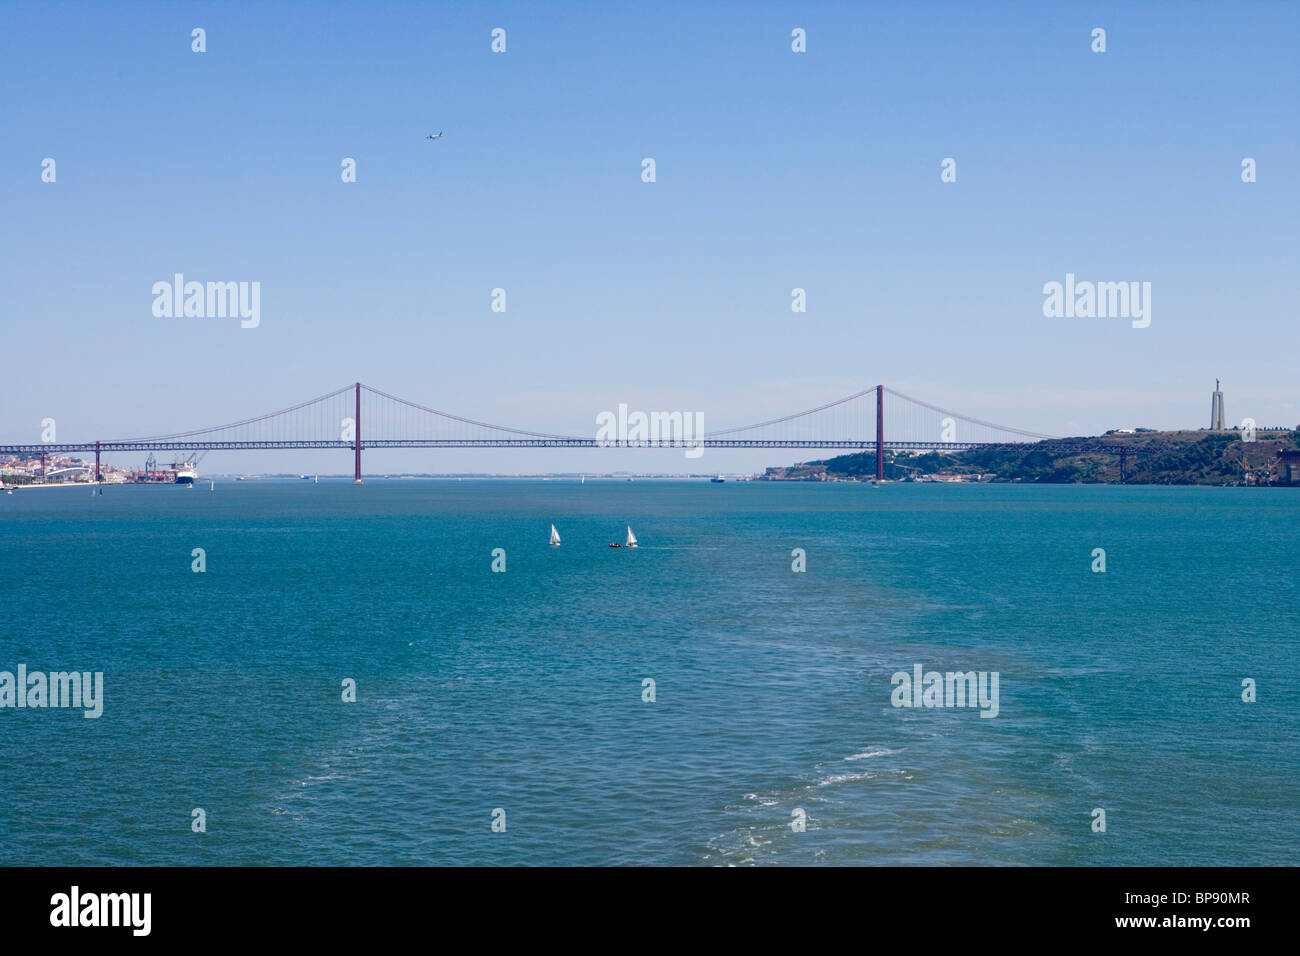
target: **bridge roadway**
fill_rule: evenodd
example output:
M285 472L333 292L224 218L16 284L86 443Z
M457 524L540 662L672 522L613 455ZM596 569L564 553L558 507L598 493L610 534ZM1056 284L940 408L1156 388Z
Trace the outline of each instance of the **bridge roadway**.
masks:
M834 448L876 450L876 440L786 440L708 439L691 443L670 440L642 441L609 441L574 438L463 439L375 439L362 441L362 449L397 448L530 447L627 448ZM226 441L183 440L179 441L113 441L70 443L47 443L0 445L0 454L17 455L33 455L78 452L261 450L270 449L313 449L356 450L355 442L334 440ZM907 441L887 440L883 443L886 450L963 451L974 447L993 446L1006 443Z
M959 452L978 447L1017 444L1051 437L959 415L891 390L890 394L913 409L946 416L943 429L922 428L914 417L897 433L950 435L955 421L1016 436L1009 441L946 441L890 439L885 428L885 386L881 384L818 407L760 423L720 431L690 443L679 439L611 440L540 433L501 426L445 413L356 382L320 397L264 415L221 426L136 439L65 443L0 444L0 454L30 456L78 452L95 454L95 480L100 476L100 456L108 452L182 452L231 450L326 449L353 452L355 483L362 482L362 449L403 448L665 448L692 449L830 449L875 453L877 479L884 478L885 451ZM874 438L769 439L732 437L758 429L784 425L797 433L789 424L839 407L849 411L855 401L875 394ZM362 390L385 403L377 433L390 432L394 413L406 433L456 431L467 426L498 437L474 438L367 438L362 430ZM355 429L341 431L339 439L218 439L215 435L318 434L324 420L354 423ZM814 431L823 434L870 428L866 409ZM439 424L436 428L414 424L406 416L431 414Z

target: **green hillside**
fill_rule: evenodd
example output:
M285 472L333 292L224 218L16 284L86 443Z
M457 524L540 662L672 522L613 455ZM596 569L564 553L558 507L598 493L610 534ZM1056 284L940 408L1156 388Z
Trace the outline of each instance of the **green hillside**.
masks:
M885 466L886 479L897 480L934 475L982 475L992 480L1058 483L1112 483L1121 481L1121 459L1125 460L1125 482L1135 484L1220 485L1277 481L1277 452L1300 449L1300 431L1260 433L1257 441L1241 441L1238 432L1145 432L1047 440L1035 443L986 446L954 453L889 453ZM874 452L845 455L784 470L780 477L795 478L822 473L829 478L874 477L876 465Z

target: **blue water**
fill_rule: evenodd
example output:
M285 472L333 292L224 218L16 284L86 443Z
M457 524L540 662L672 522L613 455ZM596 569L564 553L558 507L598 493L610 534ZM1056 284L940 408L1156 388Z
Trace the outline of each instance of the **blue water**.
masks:
M1279 489L791 484L642 481L370 481L361 489L342 482L230 482L198 486L28 490L0 498L0 669L104 671L106 707L97 721L72 710L0 709L0 861L14 864L1292 864L1300 838L1300 704L1296 668L1300 493ZM998 671L1001 711L893 708L890 674L925 669ZM608 549L630 522L643 545L635 551ZM207 833L191 832L191 810L206 810ZM807 572L792 573L792 548L806 549ZM1107 810L1107 832L1092 833L1092 809ZM1095 547L1106 548L1107 572L1090 571ZM357 681L358 702L343 703L341 681ZM191 572L192 549L206 549L206 572ZM1241 701L1245 677L1258 682L1258 701ZM506 573L491 572L496 547L506 549ZM506 811L506 832L491 832L493 809ZM656 681L656 701L642 702L643 678ZM796 807L807 813L807 832L789 826ZM561 529L562 547L546 546L551 522Z

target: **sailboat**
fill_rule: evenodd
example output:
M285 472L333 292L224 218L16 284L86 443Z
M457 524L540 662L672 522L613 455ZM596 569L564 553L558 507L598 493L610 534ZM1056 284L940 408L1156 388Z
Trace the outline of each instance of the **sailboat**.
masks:
M319 477L318 473L316 473L313 480L313 483L318 483L319 481Z
M560 534L552 523L551 527L549 544L552 546L559 546L561 542Z
M639 544L629 525L627 529L626 548L637 548Z

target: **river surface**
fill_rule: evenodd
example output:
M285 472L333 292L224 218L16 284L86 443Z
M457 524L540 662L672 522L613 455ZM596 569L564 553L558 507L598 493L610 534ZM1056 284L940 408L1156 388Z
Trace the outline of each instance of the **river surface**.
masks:
M6 864L1152 864L1295 864L1300 835L1300 691L1297 658L1300 491L1277 489L977 485L371 479L361 488L341 480L223 482L183 486L45 489L0 497L0 670L103 672L103 716L89 720L77 709L0 707L0 858ZM893 674L926 671L998 674L998 707L897 707ZM632 525L641 547L611 550ZM1093 572L1095 548L1105 549L1105 573ZM1243 701L1243 680L1254 680L1256 701ZM564 542L547 547L552 523Z

